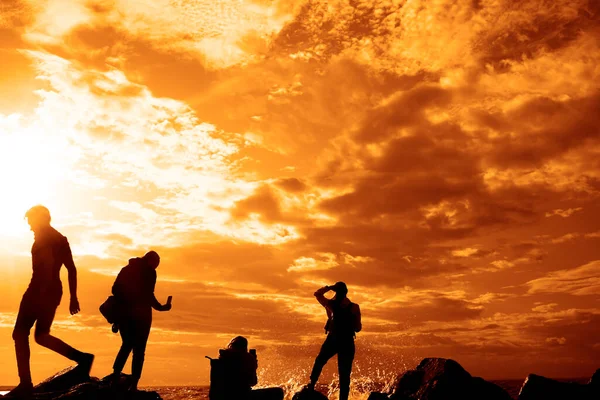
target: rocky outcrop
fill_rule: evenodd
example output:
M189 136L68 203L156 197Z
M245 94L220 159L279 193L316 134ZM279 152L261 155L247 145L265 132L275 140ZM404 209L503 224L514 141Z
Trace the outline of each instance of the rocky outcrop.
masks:
M283 400L285 395L283 388L277 387L269 388L256 389L252 389L250 398L253 400Z
M95 378L92 378L84 371L76 366L72 366L60 371L59 372L43 381L34 387L34 393L60 393L69 391L72 388L80 384L90 382Z
M588 384L581 384L570 382L562 382L541 376L530 374L525 381L519 394L518 400L535 400L539 399L550 400L595 400L600 399L600 374L598 369Z
M317 391L311 389L305 388L302 389L302 390L298 392L293 396L292 400L328 400L327 396Z
M593 375L588 383L592 386L598 388L596 389L600 388L600 369L598 369Z
M407 371L398 377L394 383L392 392L386 396L391 400L479 400L483 399L490 400L512 400L509 394L503 389L496 385L481 378L474 378L458 363L454 360L441 358L426 358L418 365L416 369ZM381 399L380 394L372 393L370 399Z
M112 374L102 379L91 377L76 367L70 367L61 371L35 386L31 398L33 400L110 400L114 399L133 400L161 400L161 397L156 392L150 391L144 391L130 392L126 389L130 388L131 378L129 375L122 374L113 382ZM2 398L17 398L9 394Z
M375 392L371 392L367 400L389 400L389 396L387 394L383 393Z

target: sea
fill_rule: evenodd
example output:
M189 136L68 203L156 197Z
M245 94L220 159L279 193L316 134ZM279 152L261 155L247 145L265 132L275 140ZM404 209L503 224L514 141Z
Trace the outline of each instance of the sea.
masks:
M145 387L140 389L155 391L159 393L163 400L208 400L209 386L161 386L159 387ZM356 385L360 387L353 387L350 400L366 400L371 392L385 390L386 384L376 384L372 383L368 385ZM513 399L517 400L519 392L524 380L490 380L494 383L503 388L510 394ZM301 389L301 384L286 383L283 386L286 393L285 400L291 400L294 393ZM317 389L327 395L330 400L337 400L337 388L333 386L322 386ZM587 383L589 379L580 378L576 379L559 379L560 381L582 383ZM0 387L0 395L6 394L10 387Z

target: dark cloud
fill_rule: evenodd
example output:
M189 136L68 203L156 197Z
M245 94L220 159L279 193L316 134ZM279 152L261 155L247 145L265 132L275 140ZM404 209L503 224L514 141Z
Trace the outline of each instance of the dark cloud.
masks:
M504 168L510 167L531 168L539 167L549 160L560 156L575 148L588 146L600 141L600 119L595 111L600 108L600 92L590 97L565 101L559 101L547 98L536 98L527 102L513 111L505 115L505 129L500 130L501 136L491 142L493 149L488 160L491 164ZM513 134L519 132L517 136Z
M483 312L483 308L468 301L449 298L440 294L432 296L426 301L417 301L418 304L402 303L395 307L386 307L379 310L375 310L371 312L371 316L392 320L407 322L409 330L415 327L414 326L424 322L452 322L479 318Z
M265 185L256 191L253 195L245 199L238 201L235 206L231 211L232 218L243 219L248 218L249 214L253 213L257 213L259 214L268 221L278 221L282 219L282 215L279 205L279 200L270 188Z
M300 192L304 191L307 187L305 183L300 180L296 178L285 178L278 180L275 184L279 187L289 192Z
M498 30L492 28L475 41L474 46L475 50L481 54L483 63L491 64L501 69L509 65L508 60L520 60L524 58L534 57L541 52L554 52L566 47L579 37L583 31L596 28L600 14L598 3L592 0L584 0L575 2L559 1L540 1L522 4L507 2L504 13L516 15L521 12L522 18L515 18L511 25L509 30Z

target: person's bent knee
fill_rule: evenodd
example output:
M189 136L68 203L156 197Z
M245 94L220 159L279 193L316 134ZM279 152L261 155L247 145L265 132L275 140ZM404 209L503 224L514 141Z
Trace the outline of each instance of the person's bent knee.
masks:
M36 343L43 346L48 342L49 334L50 333L38 333L36 332L34 336L35 340Z

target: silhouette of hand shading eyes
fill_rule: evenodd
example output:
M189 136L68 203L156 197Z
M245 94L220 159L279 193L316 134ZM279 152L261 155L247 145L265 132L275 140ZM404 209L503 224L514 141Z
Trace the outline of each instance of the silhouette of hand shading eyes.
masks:
M70 302L69 311L70 309L70 314L73 315L77 314L80 310L80 307L79 302L77 298L71 298Z

